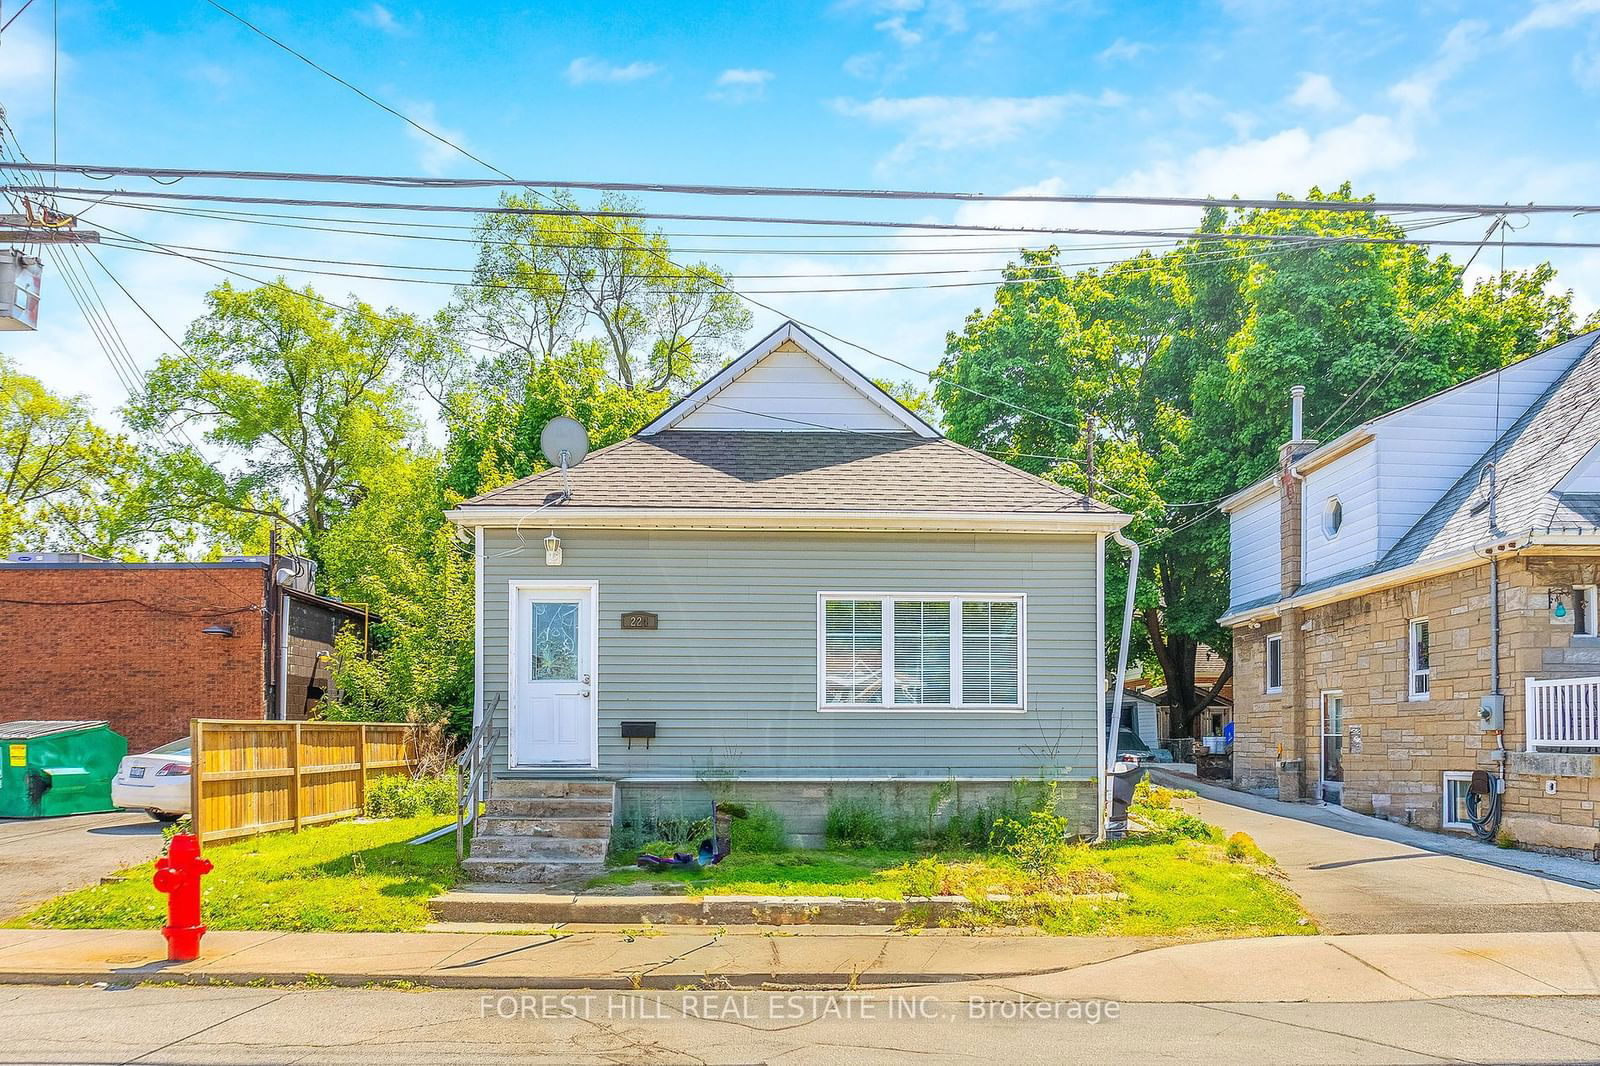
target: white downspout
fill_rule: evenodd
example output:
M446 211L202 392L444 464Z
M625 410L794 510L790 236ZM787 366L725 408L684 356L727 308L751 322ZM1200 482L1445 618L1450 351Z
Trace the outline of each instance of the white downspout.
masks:
M1129 570L1124 609L1123 621L1113 693L1113 707L1105 749L1104 765L1107 771L1101 778L1102 816L1098 829L1098 839L1105 840L1105 819L1109 816L1111 801L1110 791L1111 781L1110 769L1115 765L1117 740L1123 723L1123 695L1141 552L1141 545L1128 539L1119 530L1112 533L1113 540L1130 550Z

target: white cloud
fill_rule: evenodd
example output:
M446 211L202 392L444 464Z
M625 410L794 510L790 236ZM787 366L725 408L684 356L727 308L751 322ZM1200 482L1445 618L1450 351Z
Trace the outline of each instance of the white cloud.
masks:
M1147 43L1139 41L1130 41L1119 37L1096 55L1096 59L1103 63L1109 63L1133 60L1152 47Z
M929 96L909 98L876 98L865 102L839 98L832 103L838 113L877 124L905 126L908 131L889 159L903 159L921 150L945 151L990 147L1017 139L1027 133L1057 122L1069 108L1091 104L1086 96L1067 94L1035 97L961 97Z
M571 85L582 85L594 83L628 83L648 78L660 72L660 67L653 63L636 61L621 65L602 59L591 57L580 57L572 60L565 72L565 78Z
M1514 39L1530 32L1564 28L1574 25L1592 15L1600 14L1600 0L1538 0L1525 16L1506 31L1506 37Z
M427 175L436 176L444 174L453 166L461 164L466 157L449 146L407 124L406 132L418 148L418 163ZM442 126L438 120L435 105L427 100L403 108L407 115L416 122L455 144L465 146L465 135L462 131Z
M354 16L357 21L381 32L393 35L401 35L409 32L409 28L398 19L391 9L380 3L372 3L369 7L355 12Z
M775 76L771 70L752 68L731 68L723 71L716 80L714 89L709 95L713 99L731 103L741 103L759 99L764 96L766 86Z
M1430 108L1439 89L1470 62L1482 53L1487 26L1481 21L1467 20L1456 24L1446 36L1433 60L1407 78L1390 87L1389 95L1406 109L1412 111L1424 111Z
M1289 98L1289 102L1294 106L1313 110L1330 111L1340 108L1345 102L1327 75L1306 72Z
M896 15L878 22L875 28L884 33L903 48L912 48L923 42L924 38L922 33L909 27L905 15Z

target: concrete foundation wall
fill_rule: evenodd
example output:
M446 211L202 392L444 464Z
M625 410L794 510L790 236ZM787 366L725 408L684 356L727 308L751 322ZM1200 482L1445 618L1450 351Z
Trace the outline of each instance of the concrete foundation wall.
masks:
M941 792L931 811L935 824L941 824L951 816L1012 795L1019 788L1030 801L1040 793L1038 781L947 781L909 780L867 783L835 782L767 782L742 780L734 782L620 782L617 821L623 822L679 815L699 817L710 815L713 787L719 800L772 807L782 818L792 846L822 847L828 806L843 797L859 798L878 805L887 812L921 820L928 820L935 789ZM1058 809L1080 834L1091 835L1096 829L1096 785L1091 781L1059 781Z

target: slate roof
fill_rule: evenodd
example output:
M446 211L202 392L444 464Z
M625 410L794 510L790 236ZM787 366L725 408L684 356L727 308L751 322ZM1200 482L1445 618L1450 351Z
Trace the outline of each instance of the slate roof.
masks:
M648 437L633 437L595 452L570 472L573 497L554 508L708 509L799 510L1067 514L1118 514L1116 509L943 438L928 439L912 433L720 431L667 430ZM552 468L464 502L462 510L497 506L536 507L560 499L561 473Z

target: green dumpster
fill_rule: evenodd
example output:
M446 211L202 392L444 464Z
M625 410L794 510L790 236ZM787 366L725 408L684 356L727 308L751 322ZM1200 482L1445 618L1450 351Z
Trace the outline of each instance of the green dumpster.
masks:
M110 729L107 720L91 721L19 721L0 724L0 817L39 817L115 810L111 800L111 783L127 750L127 740Z

